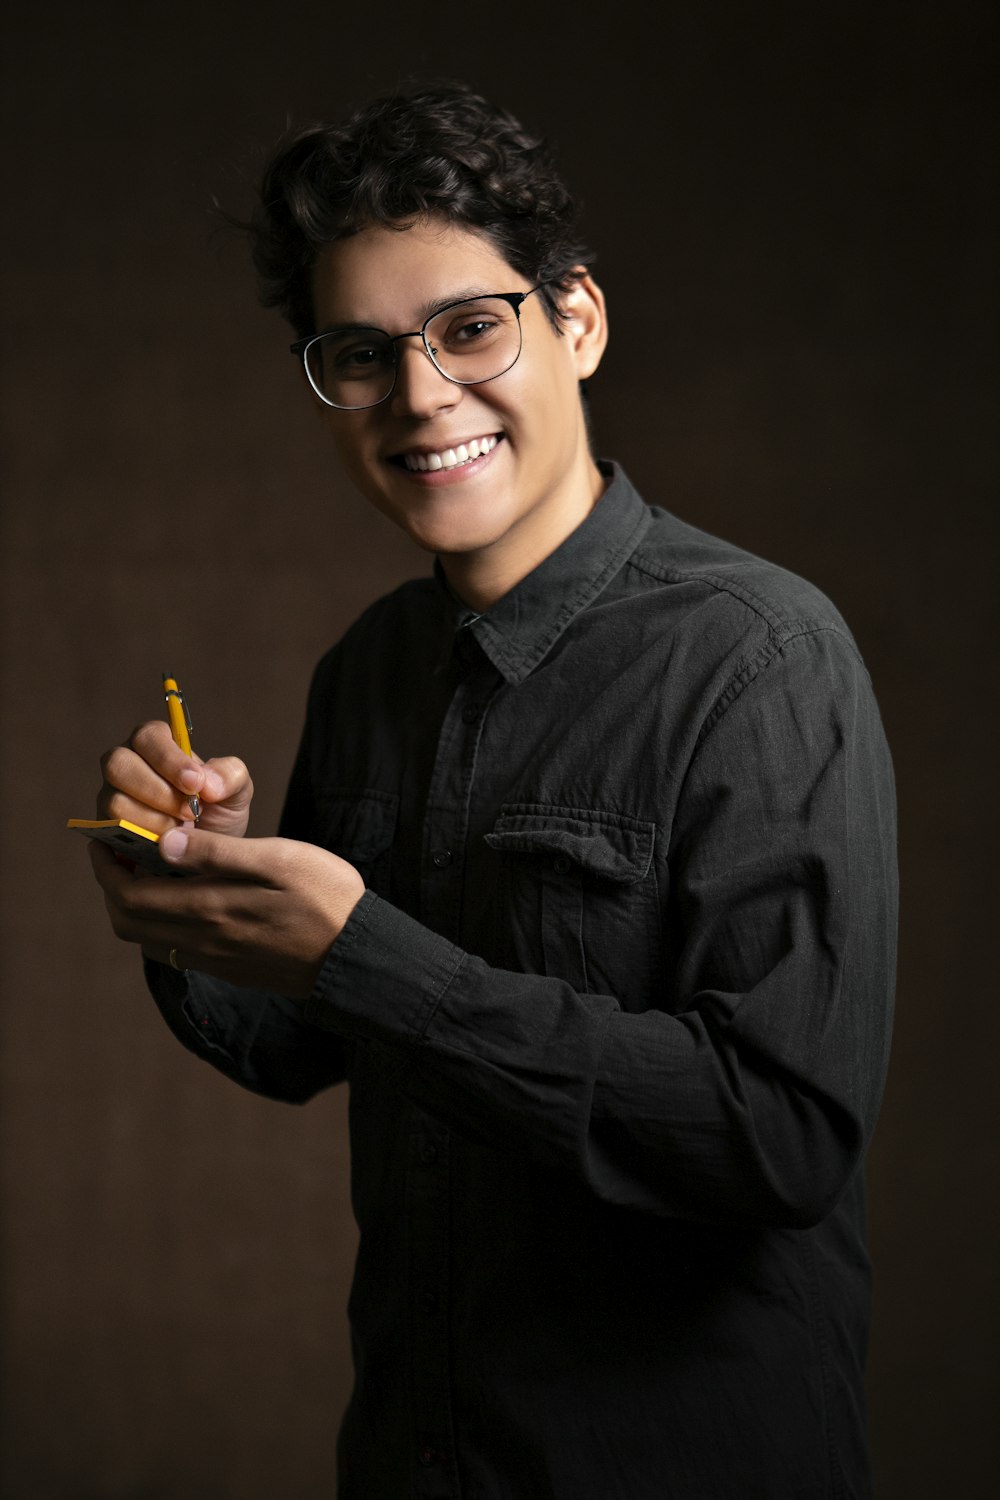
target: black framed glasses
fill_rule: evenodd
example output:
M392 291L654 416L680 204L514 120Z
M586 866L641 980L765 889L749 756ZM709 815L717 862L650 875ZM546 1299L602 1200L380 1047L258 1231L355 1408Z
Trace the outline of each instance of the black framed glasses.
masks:
M323 402L340 410L362 410L382 403L393 393L399 366L397 344L403 339L420 338L427 356L446 379L460 385L475 385L490 381L507 372L517 362L522 346L520 308L546 281L525 292L486 295L462 299L433 312L419 330L392 336L379 329L355 326L339 328L298 340L289 347L293 354L301 357L310 385Z

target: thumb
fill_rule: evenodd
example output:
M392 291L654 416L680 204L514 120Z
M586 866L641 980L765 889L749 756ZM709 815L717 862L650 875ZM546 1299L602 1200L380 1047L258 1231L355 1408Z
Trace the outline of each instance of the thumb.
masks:
M189 874L216 875L231 879L256 878L258 873L250 841L185 825L167 830L159 839L159 851L165 863Z

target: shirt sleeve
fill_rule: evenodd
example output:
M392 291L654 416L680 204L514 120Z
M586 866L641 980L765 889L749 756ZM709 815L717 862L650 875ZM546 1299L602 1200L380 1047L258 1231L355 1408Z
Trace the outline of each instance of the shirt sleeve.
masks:
M733 684L706 723L686 773L669 839L669 892L666 921L672 956L662 1008L627 1013L612 995L581 993L559 979L498 970L445 940L372 893L366 893L330 952L305 1012L309 1020L372 1050L409 1098L450 1125L497 1147L523 1152L575 1177L600 1198L640 1210L707 1221L810 1225L826 1216L852 1177L875 1120L884 1080L891 1021L896 925L895 826L891 763L867 675L851 643L833 629L794 635L749 682Z
M303 1103L320 1091L345 1079L351 1045L341 1036L318 1030L304 1021L301 1003L272 993L230 984L193 970L178 972L162 964L145 960L146 983L167 1024L181 1044L241 1086L282 1102Z

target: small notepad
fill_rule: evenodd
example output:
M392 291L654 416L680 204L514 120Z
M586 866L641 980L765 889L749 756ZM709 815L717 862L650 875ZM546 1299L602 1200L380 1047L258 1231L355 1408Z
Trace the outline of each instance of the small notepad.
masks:
M68 819L66 827L107 844L124 862L154 874L176 878L185 874L164 861L159 851L159 834L123 819L115 820L96 820Z

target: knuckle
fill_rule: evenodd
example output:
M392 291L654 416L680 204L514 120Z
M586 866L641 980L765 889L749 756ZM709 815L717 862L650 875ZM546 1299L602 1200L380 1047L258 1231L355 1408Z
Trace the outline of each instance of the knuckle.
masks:
M121 790L113 789L101 799L108 818L126 818L131 805L128 797Z
M116 937L126 941L131 939L133 928L132 920L120 900L106 895L106 905L111 927Z
M147 752L151 752L164 743L164 731L169 738L169 727L161 720L150 720L138 725L132 732L128 742L132 749L146 758Z
M127 940L126 924L117 908L112 906L109 910L110 923L115 936L122 940Z
M213 757L208 764L222 779L231 793L237 791L252 792L252 782L247 768L244 762L238 758L233 756Z
M199 918L204 924L206 928L214 932L222 931L228 926L230 918L230 909L228 904L223 901L217 893L211 890L206 890L203 894L201 903L199 907Z
M104 752L100 760L100 766L105 783L111 785L117 785L129 758L129 750L124 746L118 745Z

